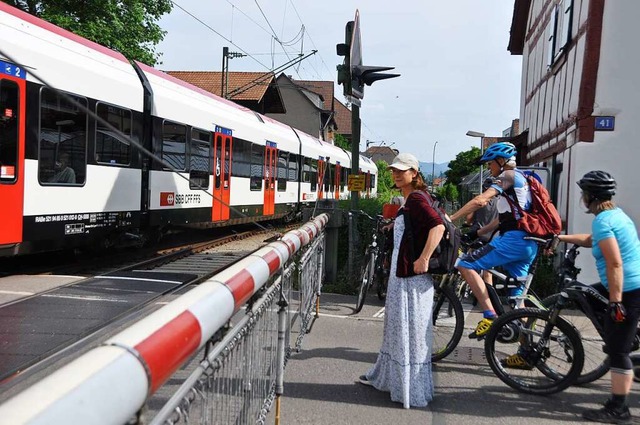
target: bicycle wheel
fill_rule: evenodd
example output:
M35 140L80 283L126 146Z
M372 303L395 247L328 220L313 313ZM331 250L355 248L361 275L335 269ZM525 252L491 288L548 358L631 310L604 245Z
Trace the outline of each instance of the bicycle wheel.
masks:
M568 300L561 312L561 317L574 326L579 333L581 338L584 351L584 365L581 374L575 384L583 384L592 382L604 376L608 371L610 366L608 355L603 351L604 343L601 337L592 322L578 307L573 300ZM549 308L554 305L560 294L555 294L542 299L542 304L545 308Z
M435 362L444 358L450 354L457 346L461 338L464 328L464 311L460 300L449 286L442 286L435 291L434 300L434 306L432 316L433 335L432 344L432 352L431 361Z
M359 313L363 307L368 289L372 282L374 278L375 270L375 253L371 252L362 270L360 284L354 313Z
M485 339L485 355L492 370L502 381L511 387L525 393L541 395L552 394L563 390L575 382L581 372L584 360L584 353L579 334L573 326L560 317L554 326L548 339L543 339L543 333L548 323L549 311L532 308L523 308L504 313L494 321ZM517 353L526 361L520 367L508 366L502 362ZM504 334L511 335L516 330L518 338L504 338Z

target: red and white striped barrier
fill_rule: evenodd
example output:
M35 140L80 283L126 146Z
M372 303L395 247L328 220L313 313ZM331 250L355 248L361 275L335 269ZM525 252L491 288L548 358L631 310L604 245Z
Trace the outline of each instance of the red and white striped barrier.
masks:
M329 218L326 214L322 214L298 229L287 233L280 240L269 244L170 303L52 374L9 400L0 406L0 417L3 424L124 424L144 405L147 398L157 390L182 364L208 341L256 291L302 247L306 245L324 228Z

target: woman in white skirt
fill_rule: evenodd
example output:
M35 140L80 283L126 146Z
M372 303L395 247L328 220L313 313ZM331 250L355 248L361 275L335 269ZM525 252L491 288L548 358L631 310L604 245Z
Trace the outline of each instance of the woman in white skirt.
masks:
M359 381L363 384L372 386L381 391L390 392L392 401L402 403L404 408L427 406L433 397L433 385L431 361L433 290L433 281L428 272L430 258L443 236L444 226L440 217L428 201L429 194L425 192L426 186L420 174L418 161L412 154L398 154L390 166L395 184L401 190L406 202L399 211L394 224L394 247L386 299L383 341L376 363Z

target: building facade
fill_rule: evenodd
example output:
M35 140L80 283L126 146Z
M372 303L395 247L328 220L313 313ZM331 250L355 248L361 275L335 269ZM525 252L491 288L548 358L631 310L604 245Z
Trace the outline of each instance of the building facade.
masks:
M514 11L508 48L511 53L523 56L520 113L520 128L525 130L517 143L525 164L546 166L551 169L552 191L568 233L589 233L592 216L583 213L585 209L580 202L581 193L576 183L584 173L596 169L609 171L619 183L615 202L640 224L640 199L636 195L635 159L640 153L640 145L635 127L640 114L640 97L635 92L640 68L640 55L635 43L640 33L636 20L640 13L640 2L607 0L514 0ZM590 255L579 256L584 281L596 280L597 276Z

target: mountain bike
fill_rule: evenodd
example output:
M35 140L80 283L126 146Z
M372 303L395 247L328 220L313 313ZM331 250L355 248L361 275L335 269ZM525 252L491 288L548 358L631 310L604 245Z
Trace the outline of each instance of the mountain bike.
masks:
M454 270L442 276L441 280L436 282L432 319L433 333L433 350L432 361L435 362L444 358L453 352L458 345L464 331L465 316L461 297L467 290L467 286L458 271ZM525 277L514 278L494 269L489 270L494 279L494 285L487 285L487 290L497 315L502 315L507 309L519 308L524 305L542 307L541 301L535 295L529 293L529 288L544 248L550 244L551 240L528 236L524 239L534 240L539 246L537 255L529 269L529 273ZM510 290L523 286L525 286L521 296L508 296ZM476 241L471 243L462 243L465 250L479 248Z
M608 299L594 287L582 283L567 273L565 285L561 292L550 297L546 302L548 309L530 308L509 312L500 317L493 323L485 341L485 352L489 365L497 376L505 383L513 388L526 393L546 395L561 391L575 383L591 382L605 374L609 367L607 355L603 350L603 333L605 317L607 313ZM577 255L577 247L573 246L565 255L565 265L573 266ZM523 361L515 367L506 360L517 353ZM506 341L503 335L506 329L511 334L515 333L517 337ZM640 345L640 337L637 333L633 350L637 350ZM634 370L638 365L638 356L633 356ZM585 362L588 368L583 372ZM571 323L565 317L571 317ZM590 328L596 329L594 334Z
M375 284L378 297L381 300L385 300L391 260L392 246L388 239L394 237L388 232L382 228L389 224L392 220L383 218L381 214L374 218L363 212L359 213L375 223L371 237L371 241L365 250L364 261L361 271L357 298L354 313L359 313L364 305L367 293L370 287Z

